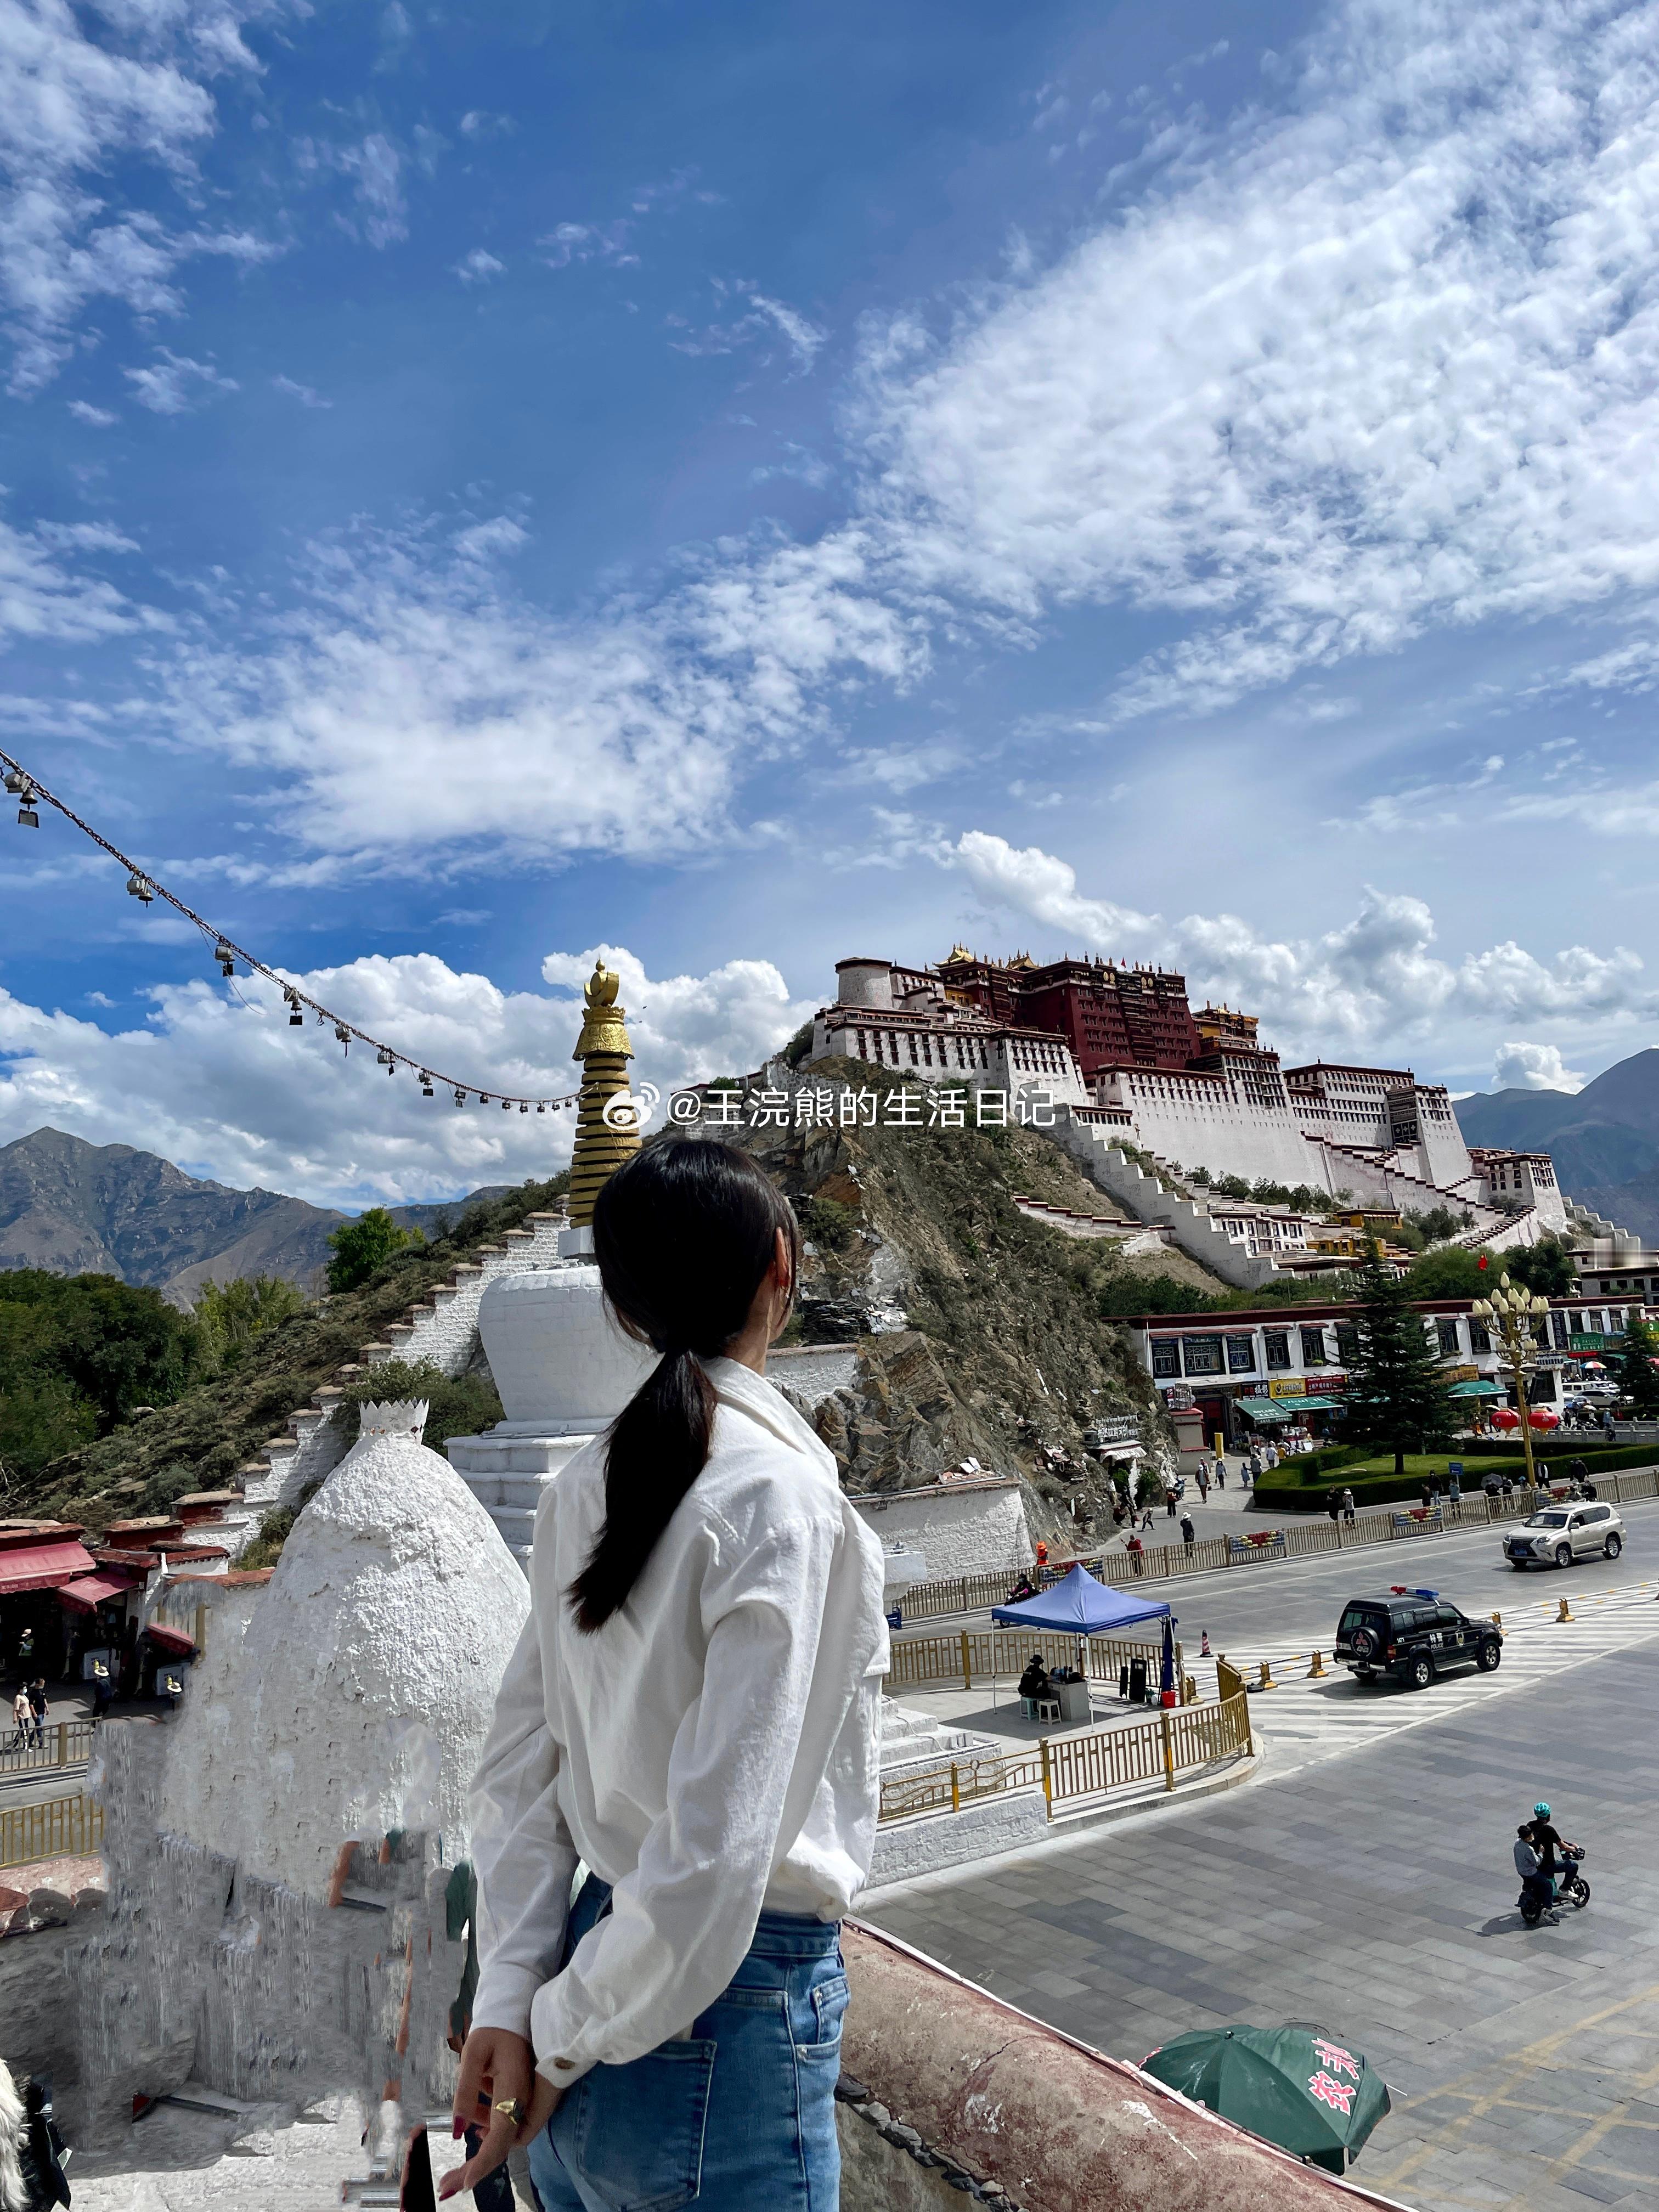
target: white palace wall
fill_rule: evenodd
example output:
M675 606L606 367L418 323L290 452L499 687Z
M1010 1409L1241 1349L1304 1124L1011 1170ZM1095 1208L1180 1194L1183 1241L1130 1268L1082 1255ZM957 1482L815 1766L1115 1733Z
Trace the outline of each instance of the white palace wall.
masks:
M1323 1188L1323 1149L1305 1141L1297 1115L1289 1108L1273 1108L1235 1097L1224 1079L1183 1073L1135 1069L1115 1077L1109 1101L1133 1115L1133 1140L1142 1148L1184 1168L1203 1167L1211 1172Z

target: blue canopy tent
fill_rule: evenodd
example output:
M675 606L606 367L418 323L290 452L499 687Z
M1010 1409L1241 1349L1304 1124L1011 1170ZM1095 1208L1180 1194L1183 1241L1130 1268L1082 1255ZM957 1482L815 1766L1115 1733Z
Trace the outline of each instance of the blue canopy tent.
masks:
M1030 1600L991 1608L993 1622L1010 1626L1086 1635L1108 1632L1145 1620L1172 1620L1170 1605L1103 1585L1079 1564L1062 1579Z
M1163 1656L1159 1670L1161 1692L1167 1703L1175 1703L1173 1615L1168 1604L1105 1586L1078 1564L1065 1577L1032 1599L991 1608L993 1622L1010 1627L1073 1633L1081 1641L1087 1635L1109 1633L1140 1622L1162 1623Z

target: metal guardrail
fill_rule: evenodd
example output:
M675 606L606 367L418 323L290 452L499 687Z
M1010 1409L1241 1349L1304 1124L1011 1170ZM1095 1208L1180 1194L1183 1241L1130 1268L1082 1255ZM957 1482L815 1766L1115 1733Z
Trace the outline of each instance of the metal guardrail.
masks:
M1049 1667L1077 1665L1079 1638L1065 1632L963 1631L948 1634L895 1639L890 1645L890 1667L883 1684L888 1696L901 1689L950 1681L969 1690L975 1684L1020 1674L1034 1652ZM1162 1662L1162 1644L1091 1636L1087 1639L1083 1671L1088 1680L1115 1682L1123 1666L1142 1660L1154 1677ZM1182 1646L1174 1647L1177 1679L1183 1670Z
M1108 1794L1114 1790L1159 1780L1171 1792L1182 1773L1214 1765L1230 1758L1252 1755L1254 1747L1247 1699L1242 1690L1220 1702L1164 1711L1148 1722L1042 1741L1030 1753L991 1754L946 1762L882 1783L878 1818L883 1824L929 1814L956 1812L977 1799L1041 1787L1050 1820L1057 1805Z
M1321 1517L1255 1532L1245 1539L1223 1537L1148 1548L1138 1559L1123 1552L1068 1560L1031 1577L1046 1587L1079 1563L1110 1586L1123 1588L1216 1570L1245 1568L1262 1562L1404 1540L1457 1527L1488 1527L1525 1517L1546 1501L1544 1493L1517 1489L1508 1502L1478 1492L1442 1501L1437 1517L1398 1504L1360 1513L1352 1525ZM921 1620L979 1610L1006 1601L1017 1571L928 1581L902 1591L897 1601L905 1616ZM1592 1475L1599 1500L1622 1503L1659 1496L1659 1468L1651 1468Z
M0 1737L0 1778L27 1771L59 1770L88 1763L91 1757L95 1725L89 1720L45 1723L40 1743L18 1744L15 1729Z
M0 1808L0 1869L14 1868L45 1859L88 1856L100 1849L105 1827L102 1804L82 1795L23 1806Z

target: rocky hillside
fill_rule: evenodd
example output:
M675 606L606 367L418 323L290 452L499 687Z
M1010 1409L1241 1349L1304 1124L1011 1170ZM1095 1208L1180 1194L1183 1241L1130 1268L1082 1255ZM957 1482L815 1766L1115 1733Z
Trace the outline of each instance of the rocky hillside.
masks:
M1106 1471L1086 1450L1091 1425L1110 1416L1131 1415L1156 1455L1174 1443L1160 1404L1122 1331L1106 1316L1107 1287L1134 1274L1176 1274L1209 1291L1223 1287L1178 1254L1127 1261L1113 1240L1075 1240L1019 1212L1016 1194L1097 1215L1106 1212L1099 1194L1050 1140L1034 1132L876 1128L749 1132L744 1140L795 1202L810 1243L793 1341L859 1340L859 1381L819 1404L812 1417L853 1489L881 1491L928 1482L966 1456L1023 1479L1035 1525L1081 1536L1099 1527L1109 1502Z
M1510 1090L1464 1098L1456 1104L1460 1125L1470 1143L1549 1151L1564 1191L1620 1224L1647 1237L1659 1235L1659 1048L1647 1048L1609 1067L1577 1093Z

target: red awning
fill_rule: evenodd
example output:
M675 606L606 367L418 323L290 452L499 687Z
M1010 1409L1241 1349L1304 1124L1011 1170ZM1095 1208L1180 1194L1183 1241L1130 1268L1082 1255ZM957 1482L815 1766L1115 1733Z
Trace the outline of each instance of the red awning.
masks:
M143 1580L143 1577L118 1569L103 1568L100 1571L82 1577L63 1587L59 1592L60 1601L76 1608L90 1611L100 1602L124 1594Z
M0 1595L63 1586L92 1571L95 1562L79 1541L60 1539L0 1549Z
M143 1631L143 1635L162 1650L177 1656L194 1656L197 1648L193 1638L185 1632L158 1622L150 1622Z

